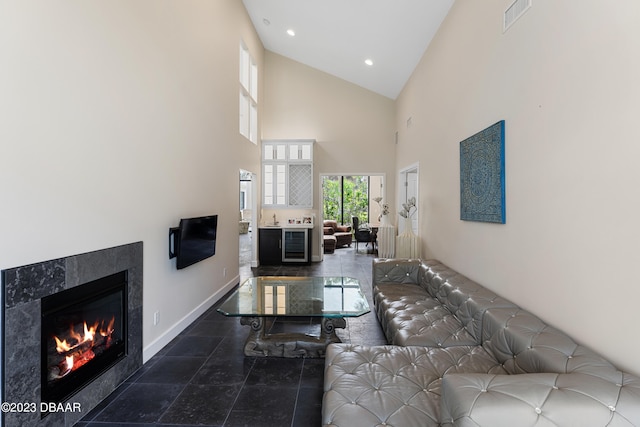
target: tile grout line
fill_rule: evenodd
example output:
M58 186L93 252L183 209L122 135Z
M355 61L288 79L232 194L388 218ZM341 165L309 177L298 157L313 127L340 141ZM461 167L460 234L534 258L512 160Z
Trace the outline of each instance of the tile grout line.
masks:
M299 399L300 394L300 390L302 382L302 378L306 361L306 358L303 358L303 362L301 365L300 372L297 389L296 392L296 396L293 409L291 421L291 427L295 427L295 417Z

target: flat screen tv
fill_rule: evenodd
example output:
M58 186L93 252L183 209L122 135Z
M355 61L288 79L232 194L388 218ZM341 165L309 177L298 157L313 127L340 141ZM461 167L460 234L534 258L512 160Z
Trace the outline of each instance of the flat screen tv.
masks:
M177 269L182 269L212 256L215 255L216 247L217 223L218 215L211 215L202 217L190 218L184 218L180 220L179 227L170 229L169 237L170 243L169 258L176 258L176 265Z

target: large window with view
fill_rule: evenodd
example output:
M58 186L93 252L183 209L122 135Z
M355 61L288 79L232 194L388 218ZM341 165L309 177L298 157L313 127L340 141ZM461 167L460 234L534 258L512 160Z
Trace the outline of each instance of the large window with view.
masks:
M255 144L257 144L258 136L258 72L257 66L248 49L242 41L240 44L240 79L239 102L239 129L241 134Z
M350 224L354 216L359 218L360 223L365 223L369 222L369 202L370 198L369 191L369 176L361 176L324 176L322 185L323 187L323 218L329 220L335 220L341 224Z

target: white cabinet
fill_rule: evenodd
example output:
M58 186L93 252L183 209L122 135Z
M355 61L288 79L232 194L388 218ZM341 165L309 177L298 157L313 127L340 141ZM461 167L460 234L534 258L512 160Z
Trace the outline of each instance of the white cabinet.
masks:
M269 140L262 143L263 196L263 205L275 207L313 208L313 140Z

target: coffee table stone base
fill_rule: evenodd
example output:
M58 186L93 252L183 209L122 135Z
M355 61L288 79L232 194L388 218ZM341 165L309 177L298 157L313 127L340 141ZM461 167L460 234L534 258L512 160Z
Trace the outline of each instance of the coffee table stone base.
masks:
M266 356L296 358L304 357L309 358L323 358L328 344L342 342L335 332L335 328L346 328L346 321L343 317L322 318L320 336L316 336L299 333L289 333L267 334L265 330L265 317L241 317L241 324L250 326L251 330L244 346L244 355L249 356L268 357Z

